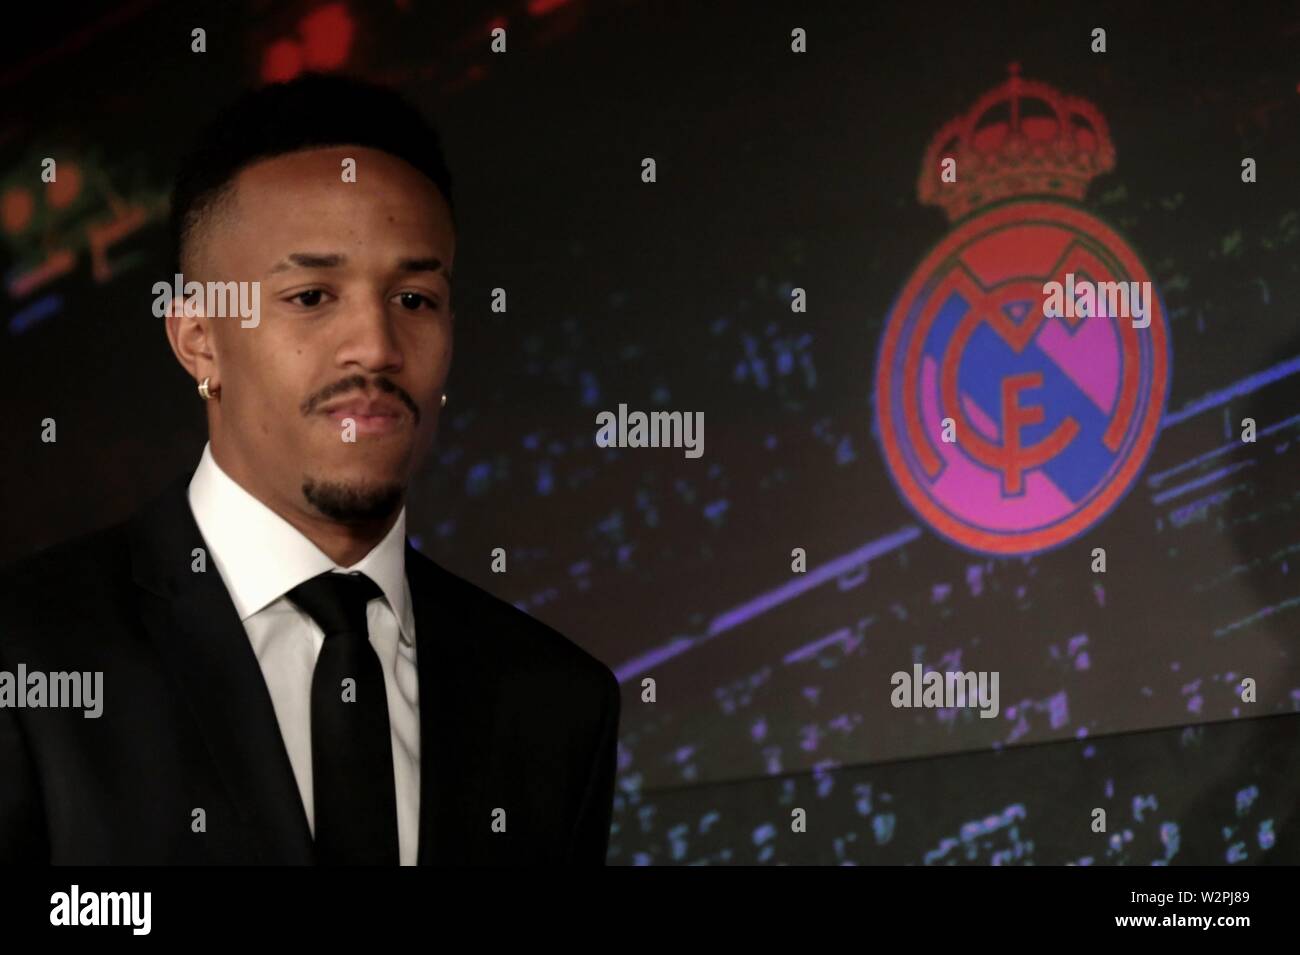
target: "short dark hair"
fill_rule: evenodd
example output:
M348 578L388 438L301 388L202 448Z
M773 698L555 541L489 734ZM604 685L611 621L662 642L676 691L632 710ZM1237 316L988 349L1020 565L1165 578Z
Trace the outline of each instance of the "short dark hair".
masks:
M334 74L307 73L293 80L265 86L243 93L202 131L177 171L171 197L170 224L175 270L180 272L187 248L214 208L226 197L239 171L257 161L304 149L344 145L358 145L378 149L405 160L434 182L448 205L455 226L451 176L444 157L439 134L414 105L393 90L357 78Z

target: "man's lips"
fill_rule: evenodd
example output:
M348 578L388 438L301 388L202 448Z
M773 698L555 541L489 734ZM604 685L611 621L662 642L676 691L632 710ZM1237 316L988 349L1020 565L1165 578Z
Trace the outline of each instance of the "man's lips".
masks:
M341 424L346 419L352 419L358 433L385 433L397 431L409 414L406 408L397 402L383 398L368 399L352 398L326 404L317 413L328 417Z

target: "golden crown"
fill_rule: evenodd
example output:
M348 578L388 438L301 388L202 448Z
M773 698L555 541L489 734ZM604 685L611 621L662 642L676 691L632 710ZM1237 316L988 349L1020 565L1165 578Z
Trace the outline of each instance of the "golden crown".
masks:
M1115 168L1115 152L1104 117L1092 104L1080 98L1065 95L1045 83L1020 78L1019 64L1011 63L1007 80L977 100L969 111L946 124L932 140L924 158L918 185L918 198L924 204L941 206L953 222L990 203L1021 195L1048 194L1082 200L1092 179ZM943 182L943 160L956 159L956 181Z

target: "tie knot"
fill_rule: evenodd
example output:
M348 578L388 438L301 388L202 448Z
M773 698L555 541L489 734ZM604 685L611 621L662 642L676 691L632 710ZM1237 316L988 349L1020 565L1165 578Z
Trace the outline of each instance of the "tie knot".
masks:
M350 633L367 639L366 604L370 600L383 595L378 585L363 573L326 572L308 580L287 592L288 599L311 617L321 628L326 638L342 633Z

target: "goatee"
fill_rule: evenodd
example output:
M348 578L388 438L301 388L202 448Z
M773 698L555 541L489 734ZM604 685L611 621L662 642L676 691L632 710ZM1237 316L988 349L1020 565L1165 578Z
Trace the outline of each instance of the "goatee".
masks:
M371 485L321 481L305 478L302 487L303 497L323 515L340 523L363 523L381 521L391 516L400 507L405 488L399 484Z

